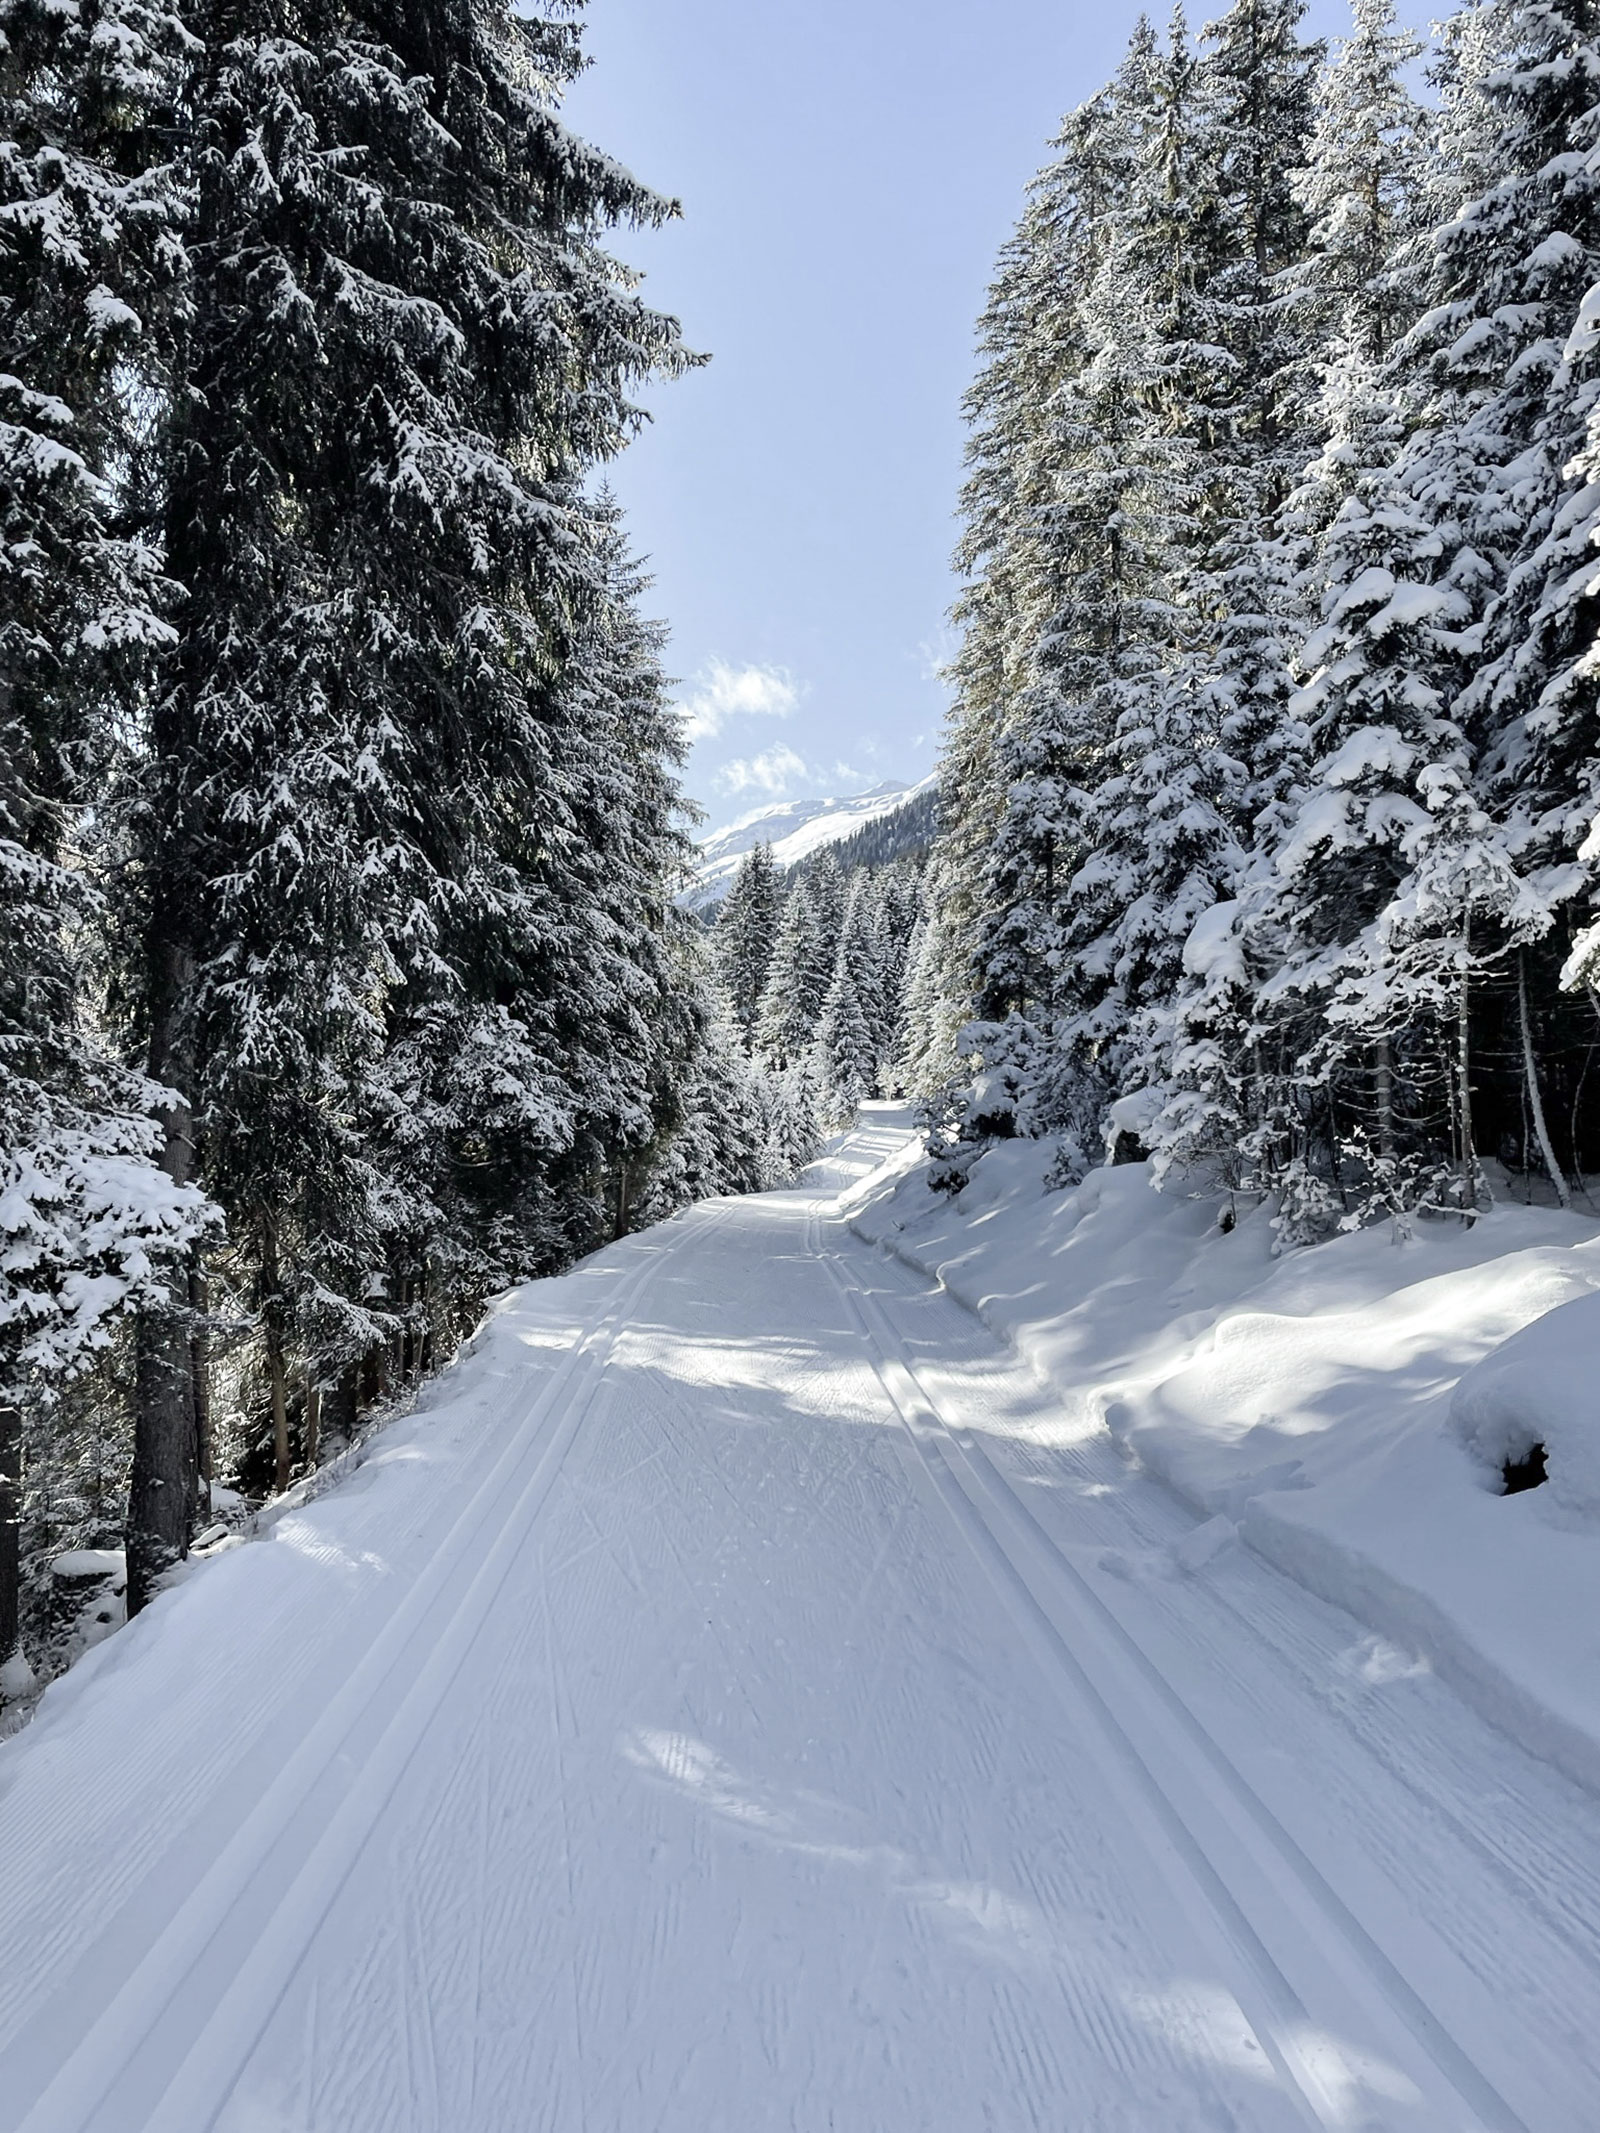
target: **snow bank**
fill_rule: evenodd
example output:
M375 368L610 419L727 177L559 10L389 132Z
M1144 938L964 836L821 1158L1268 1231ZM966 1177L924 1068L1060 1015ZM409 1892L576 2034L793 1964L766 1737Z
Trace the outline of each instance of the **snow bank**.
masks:
M1512 1336L1460 1379L1451 1401L1451 1421L1459 1437L1480 1460L1484 1486L1495 1487L1506 1464L1524 1462L1537 1448L1545 1453L1551 1502L1600 1529L1600 1295L1588 1292L1556 1307Z
M1222 1202L1155 1193L1143 1163L1098 1170L1073 1191L1045 1193L1050 1146L1019 1141L991 1148L956 1201L930 1192L925 1163L885 1169L853 1216L855 1230L933 1276L1019 1350L1060 1397L1060 1441L1102 1427L1210 1522L1196 1534L1197 1570L1233 1532L1325 1598L1421 1653L1497 1722L1586 1783L1600 1782L1600 1223L1551 1209L1503 1205L1471 1228L1436 1222L1405 1243L1373 1230L1275 1260L1264 1209L1221 1228ZM1544 1444L1549 1485L1501 1495L1501 1467Z

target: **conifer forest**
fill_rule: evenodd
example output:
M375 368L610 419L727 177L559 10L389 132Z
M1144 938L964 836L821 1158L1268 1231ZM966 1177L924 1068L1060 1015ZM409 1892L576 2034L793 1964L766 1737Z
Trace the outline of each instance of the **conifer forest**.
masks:
M949 739L937 907L952 998L972 971L977 1021L956 1039L986 1070L944 1122L954 1166L985 1130L1059 1134L1069 1177L1122 1130L1167 1174L1216 1163L1241 1193L1274 1195L1285 1242L1310 1241L1385 1213L1476 1209L1487 1157L1542 1176L1563 1204L1598 1157L1590 1067L1599 1033L1592 898L1596 791L1596 169L1596 22L1568 6L1472 6L1447 20L1427 61L1382 0L1357 0L1352 34L1329 66L1302 39L1295 5L1238 5L1201 36L1140 28L1114 81L1068 119L999 266L972 395L957 703Z
M1600 2067L1600 1707L1593 1671L1600 1424L1600 0L1471 0L1423 35L1375 0L1325 38L1302 0L1235 0L1210 22L1138 20L1112 77L1062 118L991 270L949 482L954 575L936 763L858 793L788 745L708 771L693 750L730 720L806 716L810 682L774 665L681 675L625 456L721 360L631 257L693 216L579 125L598 0L0 0L0 2133L550 2133L865 2128L1591 2133ZM860 62L918 11L865 0ZM784 799L709 833L705 792Z

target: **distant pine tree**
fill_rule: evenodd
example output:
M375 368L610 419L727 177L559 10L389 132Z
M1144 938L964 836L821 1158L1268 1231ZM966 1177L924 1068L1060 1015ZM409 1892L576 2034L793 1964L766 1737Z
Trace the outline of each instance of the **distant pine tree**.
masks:
M854 875L832 975L816 1028L815 1055L817 1076L829 1114L838 1121L848 1120L875 1086L878 1054L869 999L878 974L875 900L869 875L863 871Z
M762 1058L781 1071L793 1065L811 1049L833 970L838 938L840 891L837 869L830 864L827 868L811 867L791 875L777 929L767 982L756 1017L756 1044Z
M781 900L778 875L769 843L757 845L746 855L718 914L716 938L720 966L747 1053L753 1051L760 1006L772 965Z

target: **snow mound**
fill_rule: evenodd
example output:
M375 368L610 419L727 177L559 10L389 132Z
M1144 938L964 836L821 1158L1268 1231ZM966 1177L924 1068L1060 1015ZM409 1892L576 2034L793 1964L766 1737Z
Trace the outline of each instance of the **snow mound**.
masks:
M1551 1500L1584 1519L1600 1521L1600 1292L1588 1293L1550 1310L1504 1342L1460 1378L1450 1403L1452 1429L1483 1466L1485 1485L1498 1491L1505 1466L1525 1462L1538 1446L1544 1449Z
M121 1577L124 1573L124 1558L121 1550L95 1549L81 1549L58 1554L51 1562L51 1573L59 1579L77 1581L100 1577Z
M33 1671L23 1653L19 1650L0 1663L0 1705L19 1701L36 1687Z

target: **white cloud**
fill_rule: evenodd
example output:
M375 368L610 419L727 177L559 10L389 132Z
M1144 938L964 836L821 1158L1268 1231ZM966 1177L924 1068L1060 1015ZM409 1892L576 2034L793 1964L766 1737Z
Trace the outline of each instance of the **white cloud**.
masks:
M775 798L787 794L797 783L814 783L813 775L802 757L784 744L779 745L753 758L736 759L716 771L714 781L720 791L731 795L759 792Z
M752 665L735 668L716 658L699 672L692 693L681 699L678 706L685 720L685 737L690 745L718 734L730 718L749 716L787 717L797 705L801 693L791 677L781 669Z

